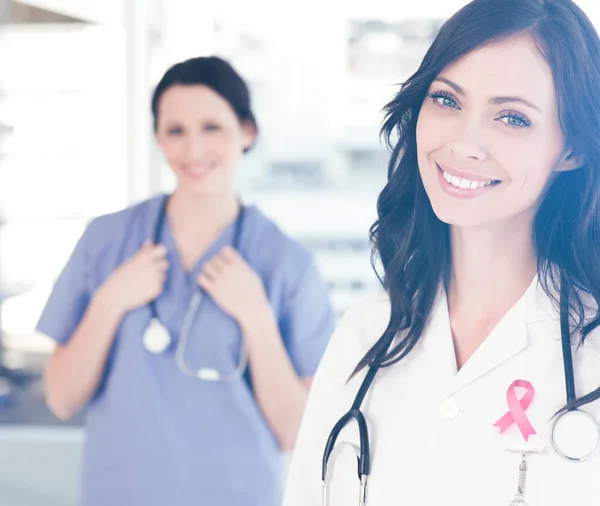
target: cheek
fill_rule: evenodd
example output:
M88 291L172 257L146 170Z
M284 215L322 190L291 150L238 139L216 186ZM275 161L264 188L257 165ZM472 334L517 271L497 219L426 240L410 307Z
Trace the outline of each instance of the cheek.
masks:
M180 140L168 138L159 140L158 144L164 156L167 160L171 161L175 159L179 156L180 151L183 144Z
M453 130L455 129L453 120L448 117L444 118L435 114L436 111L432 110L430 105L424 105L418 118L416 131L417 147L419 156L426 156L442 148L450 142Z
M493 156L496 162L511 179L521 187L529 187L533 191L538 191L544 187L553 173L560 155L560 143L551 143L547 137L540 135L524 135L509 139L501 137L497 138L494 147Z
M228 158L235 156L239 150L239 140L233 133L225 131L216 133L207 141L207 146L212 152Z
M441 150L451 142L451 137L453 128L447 118L443 120L436 116L435 112L424 106L418 118L416 129L417 153L419 168L422 174L429 164L429 157L433 154Z

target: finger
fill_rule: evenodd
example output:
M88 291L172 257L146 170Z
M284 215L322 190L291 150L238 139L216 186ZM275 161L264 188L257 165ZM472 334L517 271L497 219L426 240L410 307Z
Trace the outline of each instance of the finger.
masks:
M221 251L219 255L219 257L227 263L232 263L238 260L240 257L236 250L233 247L229 246L225 246Z
M222 273L226 271L229 266L228 262L219 254L218 253L211 261L211 262L216 270L220 273Z
M150 250L152 258L157 259L161 259L165 258L168 252L167 247L163 244L160 244L156 245L152 245Z
M204 289L210 294L212 293L216 285L216 281L212 278L204 273L200 273L202 274L199 274L196 280L197 280L198 285Z
M170 265L168 260L164 259L157 262L156 262L155 266L159 272L164 272L168 271Z
M202 276L203 275L213 280L217 279L220 275L221 273L216 267L213 261L211 261L204 265L201 275Z
M150 251L153 246L152 242L148 239L146 239L142 245L137 251L136 254L142 256L146 254Z

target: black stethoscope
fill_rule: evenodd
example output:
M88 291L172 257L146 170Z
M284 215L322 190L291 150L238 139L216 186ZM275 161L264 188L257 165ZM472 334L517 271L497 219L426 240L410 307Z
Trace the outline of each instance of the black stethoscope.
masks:
M331 431L326 443L323 457L321 474L323 494L322 505L328 506L327 470L329 461L336 444L338 437L344 428L354 419L357 423L359 435L359 446L349 443L341 443L351 445L356 453L358 468L358 477L360 482L359 505L363 506L367 505L367 493L368 479L371 467L371 456L367 421L361 410L362 403L379 369L379 366L370 366L349 411L340 418ZM577 408L571 407L556 417L552 424L550 440L553 448L560 457L573 462L582 462L593 457L600 448L600 424L592 415ZM562 349L567 405L571 406L576 400L574 373L568 314L568 296L562 289L560 300L560 316ZM574 417L580 418L576 425L582 421L595 431L596 443L589 451L580 455L574 455L557 443L557 433L569 425L569 420L574 421ZM384 349L375 359L381 359L388 350Z
M242 378L248 363L248 354L242 340L239 363L233 373L224 373L212 368L190 369L185 360L185 354L192 326L199 311L204 297L209 296L199 286L191 299L184 320L175 351L175 358L178 369L185 375L208 381L230 383ZM143 344L145 349L152 354L160 354L166 351L171 345L173 340L167 328L160 320L154 299L149 304L151 315L151 320L143 335ZM156 245L160 242L166 216L166 212L169 196L166 196L161 205L153 234L153 241ZM239 251L242 230L245 212L244 206L240 204L240 209L234 225L233 248Z

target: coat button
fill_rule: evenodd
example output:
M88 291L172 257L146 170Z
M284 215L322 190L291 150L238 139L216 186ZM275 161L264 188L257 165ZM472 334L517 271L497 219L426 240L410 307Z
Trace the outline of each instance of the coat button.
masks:
M440 407L440 414L443 418L450 419L455 418L459 413L461 408L460 404L457 399L453 398L447 398L441 402Z

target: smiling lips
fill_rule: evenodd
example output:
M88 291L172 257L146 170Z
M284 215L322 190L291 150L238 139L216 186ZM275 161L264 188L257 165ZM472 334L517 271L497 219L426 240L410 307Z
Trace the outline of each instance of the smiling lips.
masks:
M471 193L479 195L488 190L501 183L498 179L482 179L476 176L471 176L468 178L460 176L454 171L446 170L436 163L441 182L440 183L443 189L453 194L453 195L467 193Z
M492 179L486 180L471 176L470 178L462 177L456 174L448 171L437 165L440 182L442 189L453 196L470 197L478 196L490 190L501 183L501 180Z
M214 167L214 163L203 163L199 164L191 164L182 166L184 172L189 176L193 178L200 178L211 171Z

